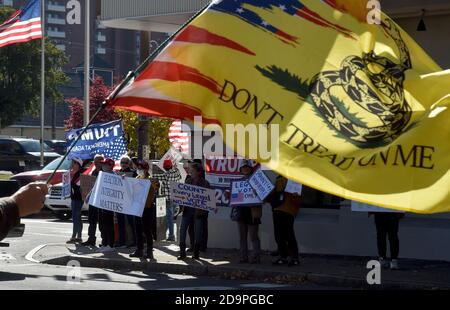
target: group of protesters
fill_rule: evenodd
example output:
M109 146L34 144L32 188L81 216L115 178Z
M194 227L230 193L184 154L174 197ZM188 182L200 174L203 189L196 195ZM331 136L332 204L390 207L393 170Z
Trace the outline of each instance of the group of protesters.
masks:
M153 242L156 238L156 197L162 197L166 198L166 220L168 235L166 241L175 243L174 221L178 215L182 214L180 233L180 245L182 249L179 259L186 259L186 252L192 251L194 258L199 258L200 251L206 251L207 245L207 222L208 212L184 206L179 206L179 211L169 198L170 194L170 182L180 182L182 178L179 170L170 159L163 162L163 169L153 173L153 167L146 161L124 155L120 160L120 170L114 170L115 161L99 154L94 157L93 163L94 168L88 173L92 176L97 177L100 171L140 179L146 179L152 181L142 217L133 216L102 209L89 205L88 218L89 224L87 241L82 241L82 227L81 211L84 202L81 191L81 175L86 172L83 159L73 158L71 168L71 202L73 226L73 232L68 244L79 244L83 246L96 246L96 235L98 226L102 238L98 252L104 253L120 249L136 247L136 250L129 257L135 257L153 259ZM201 161L195 160L184 163L184 168L187 174L186 183L209 188ZM191 247L186 250L186 237L189 232ZM147 249L144 256L144 245L146 241ZM131 243L127 244L127 239L132 239ZM116 234L115 221L118 228ZM89 194L85 201L89 200ZM126 233L131 231L131 235Z
M89 223L88 240L83 243L81 239L82 233L81 211L83 203L80 186L80 176L84 171L82 159L72 158L71 196L72 202L73 230L72 238L66 243L78 243L84 246L95 246L97 225L101 234L101 242L99 252L109 252L117 248L137 247L130 257L153 259L153 242L156 238L156 197L162 197L166 199L168 242L175 242L174 220L182 213L178 240L180 249L178 260L187 259L187 252L193 252L193 259L200 259L200 253L206 251L208 239L208 211L186 206L177 206L170 200L170 182L183 182L179 169L169 160L164 161L163 170L154 174L152 168L148 162L125 156L120 159L120 170L114 171L115 161L98 154L93 161L95 168L89 173L93 176L98 176L100 171L152 181L142 217L137 217L100 209L90 205L88 217ZM278 248L270 254L278 257L273 261L273 265L299 266L299 250L294 229L295 219L300 209L301 203L301 193L291 193L286 191L288 180L280 174L276 179L273 191L259 204L248 206L235 206L231 208L231 220L236 221L240 242L240 263L260 264L261 260L261 248L259 234L259 227L261 223L263 203L271 204L274 238ZM398 222L400 217L395 214L375 213L379 252L381 264L386 264L386 239L389 238L392 258L391 268L397 268L398 247ZM187 174L184 183L210 189L210 184L206 181L204 168L201 160L185 161L183 168ZM255 173L254 161L242 159L239 170L243 176L242 180L247 180ZM127 231L131 231L131 244L127 244ZM248 239L250 238L252 247L252 256L249 255ZM118 236L115 235L114 219L116 219L118 230ZM188 235L190 240L190 247L186 248ZM148 248L144 256L144 243Z

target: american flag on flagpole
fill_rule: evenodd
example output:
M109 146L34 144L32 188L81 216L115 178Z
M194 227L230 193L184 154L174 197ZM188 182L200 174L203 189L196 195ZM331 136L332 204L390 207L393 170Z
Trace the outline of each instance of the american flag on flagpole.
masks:
M11 44L29 41L42 38L41 4L41 0L30 0L24 8L20 9L14 13L4 22L0 26L0 48Z
M175 120L172 124L169 129L169 140L173 147L178 151L185 154L189 154L190 143L189 138L189 133L187 132L183 132L182 129L182 124L181 120Z

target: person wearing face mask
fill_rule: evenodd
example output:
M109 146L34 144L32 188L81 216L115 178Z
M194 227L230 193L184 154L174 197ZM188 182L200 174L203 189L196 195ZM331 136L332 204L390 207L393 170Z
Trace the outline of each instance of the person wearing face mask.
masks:
M127 240L126 231L127 221L131 227L133 241L133 245L137 244L136 243L136 237L134 231L135 230L134 223L134 217L130 215L120 214L122 213L116 213L118 228L119 237L118 244L114 247L119 248L127 248L126 240ZM121 169L118 172L119 175L136 178L137 173L131 169L132 161L130 157L124 154L120 160L120 165Z
M140 217L134 217L135 223L135 231L137 243L137 248L135 252L129 255L131 257L135 257L140 258L144 257L144 234L147 244L147 250L145 258L153 260L153 246L154 232L156 229L156 200L160 185L158 180L155 178L151 178L149 172L149 164L143 160L137 163L138 171L138 176L135 178L146 180L151 179L151 184L150 191L148 195L142 218Z
M70 240L65 243L69 244L82 243L82 230L83 226L81 216L81 211L83 203L80 185L80 177L83 172L83 160L79 158L72 158L71 175L71 206L72 210L73 230L72 236Z
M81 245L86 246L96 246L96 233L97 225L99 221L99 209L94 206L89 205L88 216L89 225L88 230L88 240ZM102 164L104 160L104 156L100 154L96 154L94 158L94 162L93 163L95 168L91 171L90 175L96 177L97 177L102 169Z
M108 210L100 209L99 220L99 226L102 233L102 246L98 251L102 253L114 251L114 242L115 238L114 229L114 212ZM106 158L102 164L102 171L105 173L115 174L113 169L115 164L114 159Z

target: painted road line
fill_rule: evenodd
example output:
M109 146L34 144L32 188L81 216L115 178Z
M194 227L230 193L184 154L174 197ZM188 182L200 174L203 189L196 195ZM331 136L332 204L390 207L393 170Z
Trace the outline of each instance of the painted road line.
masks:
M56 234L58 233L52 234L36 233L28 233L27 236L40 236L55 237L61 237L61 234Z

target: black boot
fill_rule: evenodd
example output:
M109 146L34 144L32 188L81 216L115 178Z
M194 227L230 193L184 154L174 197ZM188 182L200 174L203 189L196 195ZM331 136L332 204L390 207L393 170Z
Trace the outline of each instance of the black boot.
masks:
M180 245L180 254L178 258L178 260L182 260L186 259L186 246L184 245Z
M200 253L200 247L199 245L195 245L194 248L194 250L193 259L197 259L197 260L201 258L199 257Z
M129 257L133 257L142 258L143 256L143 250L141 249L137 249L134 253L130 254Z
M153 249L148 249L146 254L145 257L145 258L150 260L154 260L153 251Z

